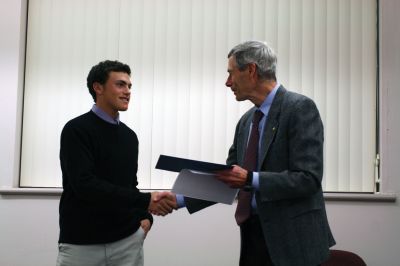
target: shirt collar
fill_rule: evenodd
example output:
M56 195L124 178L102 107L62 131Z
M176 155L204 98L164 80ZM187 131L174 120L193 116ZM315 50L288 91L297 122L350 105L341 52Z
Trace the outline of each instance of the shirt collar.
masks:
M119 117L119 113L116 118L112 118L110 115L105 112L95 104L94 104L91 110L100 118L105 121L112 124L118 125L120 122Z
M265 115L267 115L269 111L270 107L272 104L274 98L279 87L280 87L280 83L278 81L273 89L268 95L264 101L258 109Z

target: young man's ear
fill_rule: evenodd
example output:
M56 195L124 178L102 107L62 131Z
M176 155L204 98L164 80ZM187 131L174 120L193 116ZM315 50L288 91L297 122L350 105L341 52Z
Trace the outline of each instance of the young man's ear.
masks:
M103 92L103 86L98 82L94 82L93 85L93 89L97 95L101 95Z

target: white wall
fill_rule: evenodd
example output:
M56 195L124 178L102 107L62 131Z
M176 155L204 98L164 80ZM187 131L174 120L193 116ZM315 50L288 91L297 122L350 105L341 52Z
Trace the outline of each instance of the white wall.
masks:
M234 206L218 205L191 216L184 209L166 218L156 218L154 227L145 243L145 265L225 266L236 265L239 249L239 240L238 231L233 218ZM0 266L54 265L57 253L58 221L58 196L9 196L1 195L0 200ZM328 215L333 232L338 243L336 248L354 251L363 257L369 266L379 265L390 266L400 266L400 209L398 203L361 202L338 202L328 201L327 206ZM0 186L13 186L17 180L20 136L19 130L21 106L21 81L19 75L23 60L20 55L23 50L23 38L20 34L21 24L21 13L25 14L24 7L19 0L0 0L0 159ZM400 0L381 0L381 70L381 142L383 189L389 192L400 193L400 165L397 161L400 156L400 120L398 116L400 109L398 105L400 98L400 54L397 49L400 45L400 16Z

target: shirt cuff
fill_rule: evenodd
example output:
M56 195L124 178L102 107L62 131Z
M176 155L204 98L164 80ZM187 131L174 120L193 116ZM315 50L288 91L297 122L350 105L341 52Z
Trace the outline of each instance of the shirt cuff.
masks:
M184 199L184 196L180 194L176 194L176 198L178 210L180 208L186 207Z
M253 175L252 186L255 190L259 190L259 173L257 172L253 172Z

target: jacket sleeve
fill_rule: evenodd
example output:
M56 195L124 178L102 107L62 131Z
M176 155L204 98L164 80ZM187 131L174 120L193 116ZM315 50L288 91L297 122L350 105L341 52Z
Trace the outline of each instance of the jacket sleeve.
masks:
M208 201L197 199L186 197L184 197L186 207L189 213L192 214L203 209L213 205L217 203L216 202Z

